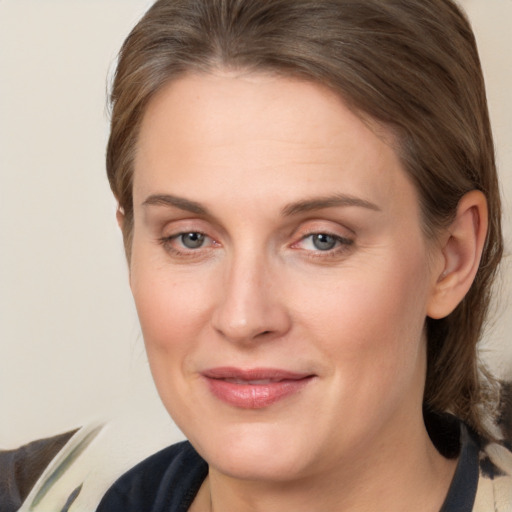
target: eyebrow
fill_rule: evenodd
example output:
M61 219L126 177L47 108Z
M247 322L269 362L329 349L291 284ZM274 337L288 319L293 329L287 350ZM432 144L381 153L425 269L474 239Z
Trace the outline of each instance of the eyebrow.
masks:
M281 215L287 217L311 211L335 207L347 207L351 206L360 207L375 211L381 211L381 209L375 204L366 200L352 196L343 194L336 194L330 196L320 197L316 197L291 203L282 208ZM162 206L173 207L199 215L209 215L209 210L197 202L180 197L167 194L155 194L147 197L142 206Z
M349 207L351 206L360 207L375 211L381 211L381 209L375 204L369 201L349 195L341 194L335 194L330 196L320 197L316 197L291 203L284 207L281 212L283 216L292 216L301 213L335 207Z
M151 195L141 204L144 206L148 206L152 205L173 207L199 215L208 215L209 213L207 209L199 203L184 198L166 194L154 194L156 195Z

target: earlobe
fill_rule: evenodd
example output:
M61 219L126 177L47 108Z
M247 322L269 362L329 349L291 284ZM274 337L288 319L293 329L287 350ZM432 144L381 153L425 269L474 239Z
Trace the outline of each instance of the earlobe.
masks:
M429 317L437 319L445 317L451 313L463 299L469 290L472 284L478 269L487 234L488 221L487 202L484 194L480 191L474 190L464 195L458 204L456 217L447 229L442 245L441 250L444 263L444 267L434 284L427 311Z
M120 206L118 205L116 212L116 219L119 227L123 232L123 227L125 218L124 209Z

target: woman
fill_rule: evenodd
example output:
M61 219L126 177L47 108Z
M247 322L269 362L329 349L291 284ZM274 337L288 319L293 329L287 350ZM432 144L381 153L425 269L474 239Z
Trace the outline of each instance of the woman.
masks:
M190 441L169 448L147 459L119 480L103 498L98 511L265 511L412 510L431 511L510 510L512 484L506 473L508 452L484 441L495 436L489 424L493 382L477 364L476 346L488 306L490 289L502 251L499 193L483 81L473 35L465 17L450 0L272 0L157 0L123 44L112 92L112 124L107 156L108 177L119 204L118 220L123 232L133 293L156 386L166 408Z

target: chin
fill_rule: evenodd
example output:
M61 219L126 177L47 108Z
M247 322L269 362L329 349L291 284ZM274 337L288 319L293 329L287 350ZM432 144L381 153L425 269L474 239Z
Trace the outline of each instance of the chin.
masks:
M200 436L205 442L197 443L190 439L196 449L212 468L223 474L237 479L282 482L298 478L307 464L306 462L308 451L307 444L308 436L304 433L284 431L274 424L259 423L245 426L239 425L235 428L225 429L222 433L208 437Z
M295 480L300 477L301 469L299 465L300 458L293 455L280 452L258 451L235 449L237 450L228 450L216 456L211 456L209 466L221 473L232 478L243 480L275 482L285 482L291 480Z

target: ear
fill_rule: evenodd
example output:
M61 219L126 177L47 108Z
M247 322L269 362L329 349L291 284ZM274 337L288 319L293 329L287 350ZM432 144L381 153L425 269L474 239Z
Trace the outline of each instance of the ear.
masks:
M119 227L123 232L123 228L125 217L124 210L119 204L116 211L116 219Z
M487 234L488 220L487 202L485 196L482 192L475 190L464 195L458 205L455 219L442 237L440 250L443 263L442 272L437 276L428 305L427 312L428 316L435 319L443 318L450 314L464 298L472 284L478 269Z

